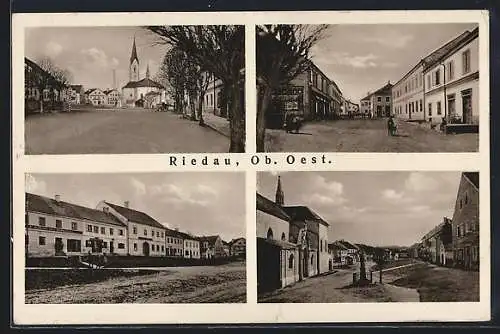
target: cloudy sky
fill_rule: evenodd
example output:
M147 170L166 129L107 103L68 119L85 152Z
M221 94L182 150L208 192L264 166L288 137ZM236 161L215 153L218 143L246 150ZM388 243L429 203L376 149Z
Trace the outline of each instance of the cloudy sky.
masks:
M166 51L166 45L154 45L156 38L153 34L139 27L79 27L47 28L27 28L25 36L25 56L35 61L47 57L51 58L58 67L69 70L73 77L72 84L83 84L85 88L99 87L103 89L113 87L113 69L116 69L117 83L118 87L122 87L128 80L128 69L134 35L136 36L136 44L140 65L140 74L141 78L145 77L146 67L149 62L151 76L156 73Z
M325 34L325 38L318 42L312 51L314 62L328 77L336 82L342 91L343 95L358 103L360 99L366 96L368 91L373 91L383 86L389 81L394 84L405 74L422 58L465 31L476 28L477 24L465 24L420 24L336 25L330 26Z
M419 241L421 237L435 226L442 222L444 216L452 218L460 177L460 172L280 172L284 194L285 205L304 205L309 207L329 223L329 240L341 239L378 246L391 245L408 246ZM264 172L258 174L258 193L274 201L277 178L277 174Z
M233 238L245 236L246 231L245 218L245 180L244 173L191 172L189 173L154 173L128 174L27 174L26 179L26 191L53 198L55 194L60 194L62 200L68 202L94 208L102 199L122 206L125 200L130 202L130 208L145 212L164 225L197 235L212 235L217 234L227 241Z

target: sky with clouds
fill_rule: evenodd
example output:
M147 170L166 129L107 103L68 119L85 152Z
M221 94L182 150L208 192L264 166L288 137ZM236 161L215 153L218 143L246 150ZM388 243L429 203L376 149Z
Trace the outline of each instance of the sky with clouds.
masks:
M51 58L58 67L68 70L73 76L72 84L83 84L85 88L100 88L104 89L113 87L113 69L116 70L117 83L118 89L128 82L128 71L134 35L136 36L136 44L140 65L140 78L145 77L146 69L149 62L151 76L157 72L168 46L155 44L157 38L151 33L140 27L44 27L42 28L27 28L25 36L25 56L35 61L47 57Z
M164 225L197 235L219 235L227 241L237 237L244 237L246 232L245 218L245 174L240 172L192 172L188 173L87 174L26 174L26 191L36 194L53 198L57 194L61 195L61 200L72 203L93 208L102 200L121 205L126 201L130 201L130 208L145 212Z
M466 24L462 23L452 24L399 24L333 25L328 28L323 38L312 49L312 60L327 76L338 84L344 96L358 103L369 91L373 91L385 85L389 81L394 84L415 65L419 60L467 30L474 29L478 24Z
M442 221L444 216L452 217L460 179L461 172L398 172L280 172L284 195L285 205L304 205L309 207L329 223L329 240L345 239L352 242L363 243L375 246L387 246L392 245L407 246L420 241L421 237ZM257 189L260 194L274 201L278 173L260 172L257 179Z

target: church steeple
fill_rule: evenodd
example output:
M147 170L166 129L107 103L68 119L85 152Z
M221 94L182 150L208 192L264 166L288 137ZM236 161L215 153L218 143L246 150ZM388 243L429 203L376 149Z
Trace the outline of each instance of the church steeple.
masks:
M281 181L280 176L278 176L278 180L276 192L275 203L278 205L283 206L284 204L284 194L282 190Z
M150 77L149 62L147 65L146 76L146 78L149 79Z
M138 63L139 61L137 54L136 45L135 34L134 37L132 49L130 60L130 64L132 64L134 60L137 60Z
M134 39L132 49L130 60L129 71L129 81L139 81L139 60L137 54L135 36L134 34Z

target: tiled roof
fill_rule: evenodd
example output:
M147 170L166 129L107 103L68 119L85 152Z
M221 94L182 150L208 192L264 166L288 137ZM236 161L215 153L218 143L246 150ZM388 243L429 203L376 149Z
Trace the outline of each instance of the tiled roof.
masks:
M165 229L165 227L150 216L145 213L135 210L114 204L108 202L104 202L107 204L119 213L130 221L150 226L152 227Z
M375 91L369 94L365 97L360 100L369 100L372 95L382 94L389 95L391 94L391 90L393 86L389 81L387 84Z
M179 231L173 230L168 228L164 228L166 229L165 234L167 236L174 237L178 238L183 239L185 238L186 234Z
M153 87L163 89L164 87L160 84L148 78L144 78L144 79L137 81L131 81L126 84L123 88L129 88L148 87Z
M204 242L207 241L210 245L214 245L216 241L219 236L215 235L213 236L202 236L197 238L200 242Z
M424 66L424 70L432 66L458 47L465 41L471 39L469 38L477 37L478 31L478 27L471 32L467 30L463 33L445 44L427 56L422 59Z
M360 248L355 245L347 241L343 240L338 240L337 242L342 245L347 249L358 249Z
M479 173L477 172L464 172L463 174L478 190L479 188Z
M285 206L287 207L283 207L283 209L292 219L293 220L298 220L302 221L309 220L313 220L318 222L323 225L328 226L330 225L325 221L317 214L309 208L305 206Z
M111 214L103 211L90 208L62 201L58 201L47 197L29 193L26 193L26 205L27 211L39 212L53 215L86 220L104 223L120 226L126 226Z
M257 194L256 205L258 210L274 216L278 218L286 221L290 221L290 216L278 205L272 201L263 196L258 193Z

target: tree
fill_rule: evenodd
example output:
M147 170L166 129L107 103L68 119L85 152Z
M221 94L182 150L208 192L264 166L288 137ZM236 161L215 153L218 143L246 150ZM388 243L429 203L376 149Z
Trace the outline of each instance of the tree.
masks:
M164 83L166 80L171 88L170 94L174 97L175 104L177 111L184 112L184 96L186 85L186 65L187 61L183 51L173 47L165 55L159 69L158 75Z
M188 54L190 59L199 67L201 71L211 73L221 80L228 94L228 104L230 123L230 152L244 152L245 146L245 110L241 107L243 95L242 91L244 74L242 70L244 66L244 26L232 25L216 25L194 26L150 26L146 28L157 35L162 43L166 43L176 47Z
M323 37L323 33L328 26L324 25L260 25L256 27L256 64L258 95L256 128L257 144L257 151L262 153L265 149L266 114L271 101L273 91L277 89L282 85L287 83L306 70L310 65L310 51L313 45Z
M46 57L38 60L33 66L32 71L28 73L29 77L28 81L37 89L40 94L40 112L43 112L43 93L47 88L49 91L51 101L54 101L55 96L53 91L56 89L60 90L64 87L69 85L71 81L71 73L56 66L50 58Z

